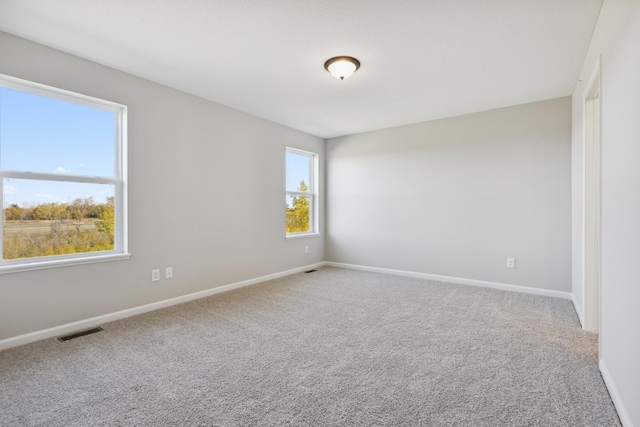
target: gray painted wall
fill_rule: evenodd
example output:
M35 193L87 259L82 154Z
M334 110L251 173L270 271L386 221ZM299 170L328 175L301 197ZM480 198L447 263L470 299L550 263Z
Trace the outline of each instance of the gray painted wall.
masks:
M600 362L612 396L626 425L640 426L640 309L640 195L640 48L640 2L624 0L605 0L580 76L583 81L576 85L573 96L573 168L576 181L573 190L575 235L573 240L575 252L579 255L583 244L583 205L582 180L584 172L583 105L584 91L599 56L601 55L602 137L602 188L601 201L602 205L601 296ZM581 256L575 256L573 269L581 274L574 277L573 292L579 304L583 304L583 278L584 264Z
M129 260L0 275L0 340L11 337L248 279L284 271L324 260L324 236L285 241L284 193L285 171L285 147L290 146L319 153L321 166L324 160L324 141L320 139L123 73L4 33L0 33L0 73L129 105L129 246L132 256ZM151 283L150 278L152 268L174 267L174 279ZM309 245L310 253L304 254L304 245ZM321 169L320 183L325 180Z
M569 97L332 139L327 142L327 261L525 286L567 292L571 290L571 194L570 179L571 103ZM516 269L506 269L506 257L516 258Z

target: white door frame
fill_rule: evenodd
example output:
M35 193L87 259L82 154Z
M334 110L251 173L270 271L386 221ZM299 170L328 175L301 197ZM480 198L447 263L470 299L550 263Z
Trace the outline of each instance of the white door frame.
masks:
M584 244L583 261L584 271L583 296L584 330L600 333L601 295L600 281L601 273L601 119L602 114L601 85L601 59L599 56L583 94L584 152L584 175L583 179L584 187Z

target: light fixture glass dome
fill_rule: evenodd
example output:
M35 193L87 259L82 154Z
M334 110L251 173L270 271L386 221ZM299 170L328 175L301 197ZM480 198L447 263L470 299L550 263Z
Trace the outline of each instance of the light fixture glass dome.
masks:
M352 57L344 56L340 56L329 59L325 63L325 69L338 79L343 80L353 74L360 66L360 62L356 59Z

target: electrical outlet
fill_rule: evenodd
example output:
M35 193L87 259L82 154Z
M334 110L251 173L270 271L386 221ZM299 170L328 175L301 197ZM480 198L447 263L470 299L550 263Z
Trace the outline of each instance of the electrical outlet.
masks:
M160 279L160 270L158 269L153 269L152 272L151 279L153 282L161 280Z
M515 259L513 258L507 258L507 268L515 268Z
M309 253L309 248L308 246L304 246L304 251L305 253Z
M167 267L165 270L165 278L168 279L172 279L173 277L173 271L172 267Z

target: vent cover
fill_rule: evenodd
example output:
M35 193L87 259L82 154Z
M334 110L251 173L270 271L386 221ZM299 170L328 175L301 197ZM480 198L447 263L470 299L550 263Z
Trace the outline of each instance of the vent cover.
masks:
M77 338L102 331L104 329L100 327L96 327L98 328L95 328L75 333L60 337L57 337L58 341L63 342Z

